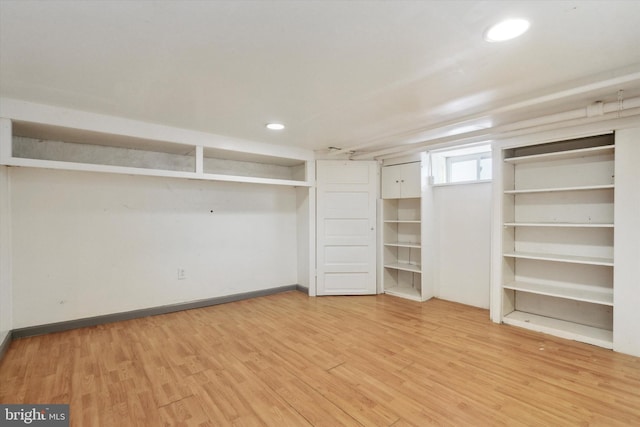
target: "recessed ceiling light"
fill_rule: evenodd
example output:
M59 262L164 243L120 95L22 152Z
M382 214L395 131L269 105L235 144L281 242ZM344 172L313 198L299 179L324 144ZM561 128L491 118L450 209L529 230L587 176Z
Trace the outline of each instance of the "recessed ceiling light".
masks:
M283 124L279 123L269 123L265 126L269 129L272 130L282 130L286 127Z
M517 37L525 33L529 29L530 23L524 19L507 19L496 24L489 28L485 33L484 37L487 42L499 42L509 40Z

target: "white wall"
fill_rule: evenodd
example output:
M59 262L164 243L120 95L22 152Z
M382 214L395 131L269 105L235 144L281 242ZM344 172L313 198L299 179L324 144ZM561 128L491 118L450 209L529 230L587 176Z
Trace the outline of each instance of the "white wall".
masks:
M435 244L432 252L435 253L435 297L483 308L489 308L490 294L491 202L491 183L486 183L466 184L438 186L433 187L433 201Z
M614 350L640 357L640 195L640 166L640 128L635 128L616 131L615 178L615 224L614 239L615 243L614 286L614 315L613 342Z
M290 187L202 181L24 168L13 168L11 179L12 251L13 273L13 329L17 328L227 295L293 284L297 283L296 234L296 191ZM177 280L178 267L186 270L186 280Z
M11 274L11 229L9 197L9 169L5 166L0 166L0 342L1 344L9 332L12 328L12 297Z

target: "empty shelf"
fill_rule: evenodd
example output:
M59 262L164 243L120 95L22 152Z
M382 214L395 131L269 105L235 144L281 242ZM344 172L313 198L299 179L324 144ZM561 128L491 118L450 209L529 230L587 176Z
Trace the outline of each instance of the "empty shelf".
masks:
M383 244L386 246L395 247L418 248L422 248L420 243L412 242L388 242Z
M602 190L607 190L615 188L614 184L607 184L603 185L583 186L549 188L523 189L505 190L504 193L507 194L529 194L536 193L559 192L579 191Z
M558 284L541 284L515 281L503 285L503 289L508 289L525 292L562 298L604 305L613 306L613 290L609 288L579 285L569 285L565 286Z
M559 337L587 343L610 349L612 349L613 332L611 331L548 317L518 311L514 311L503 317L503 323L528 329L539 332L551 334Z
M421 294L419 290L411 287L395 286L396 287L386 288L385 293L387 294L401 297L417 301L422 301Z
M539 260L559 262L594 265L613 266L613 258L593 257L579 256L569 255L549 254L525 252L508 252L503 254L506 257Z
M402 263L398 262L396 263L388 263L384 264L385 269L386 268L390 268L398 270L408 271L410 272L421 273L421 266L416 264Z
M585 157L600 155L614 152L614 145L607 145L605 146L601 146L570 150L523 156L506 158L504 160L505 162L515 164L542 161L548 161L566 159Z

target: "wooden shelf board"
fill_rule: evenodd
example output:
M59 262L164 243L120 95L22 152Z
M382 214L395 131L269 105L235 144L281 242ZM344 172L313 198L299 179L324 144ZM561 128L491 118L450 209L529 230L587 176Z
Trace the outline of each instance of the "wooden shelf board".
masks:
M383 244L386 246L395 247L418 248L422 248L420 243L410 242L387 242Z
M603 185L583 186L551 188L522 189L508 190L503 191L506 194L532 194L537 193L560 192L579 191L602 190L607 190L616 188L614 184L607 184Z
M420 265L405 263L385 263L383 267L388 268L399 270L407 271L417 273L421 273L421 267Z
M607 146L602 146L555 152L516 157L505 158L503 162L517 164L541 161L547 161L585 157L594 156L604 154L613 153L615 145L605 145Z
M518 258L537 260L571 263L582 264L608 266L613 266L613 259L611 258L577 256L567 255L549 254L525 252L507 252L503 254L505 257Z
M611 223L553 223L531 222L507 222L502 225L509 227L563 227L570 228L574 227L579 228L613 228L615 224Z
M582 286L578 285L572 286L565 286L557 284L543 284L515 281L503 285L503 289L508 289L536 294L562 298L576 301L580 301L609 306L613 306L613 290L610 288L601 288L593 286Z
M610 349L612 349L613 334L612 331L579 324L543 316L518 311L514 311L503 317L503 323L557 336L563 338L574 340Z
M422 301L422 297L419 290L411 287L396 286L389 288L385 288L385 293L391 295L405 298L410 299L416 301Z
M384 220L385 223L414 223L418 224L422 222L419 220L400 220L394 219L396 220Z

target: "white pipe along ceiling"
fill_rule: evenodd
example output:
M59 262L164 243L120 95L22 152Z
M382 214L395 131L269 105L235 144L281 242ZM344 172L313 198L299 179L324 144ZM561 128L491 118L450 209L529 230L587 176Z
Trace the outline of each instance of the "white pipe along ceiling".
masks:
M361 154L354 154L350 158L354 160L375 158L379 159L390 158L423 150L430 146L446 143L472 143L499 138L506 138L531 133L581 124L578 120L585 119L591 119L582 121L590 121L605 120L640 115L640 96L617 101L607 102L598 101L580 108L524 120L496 127L430 139L415 143L378 150Z

